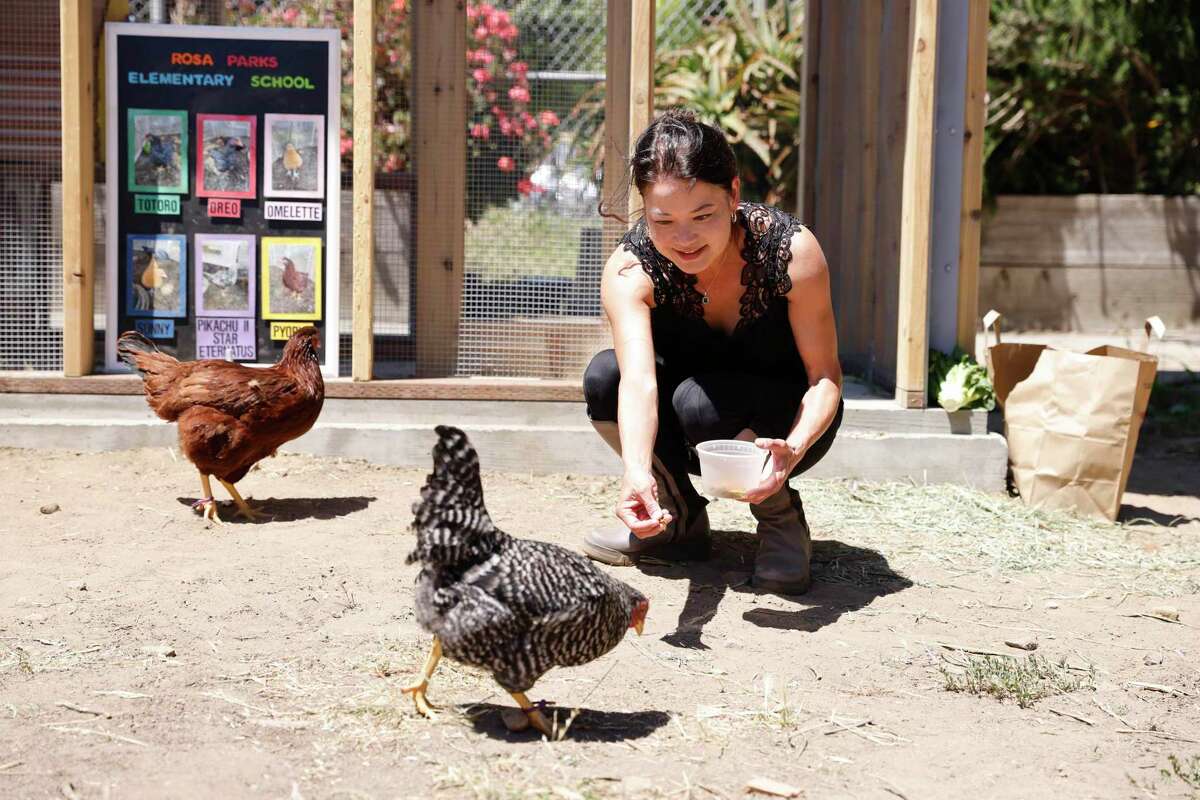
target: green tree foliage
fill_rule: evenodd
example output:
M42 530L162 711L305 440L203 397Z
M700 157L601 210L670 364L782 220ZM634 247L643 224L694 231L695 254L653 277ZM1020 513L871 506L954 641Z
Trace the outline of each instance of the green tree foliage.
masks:
M792 208L795 204L797 183L803 19L798 0L775 0L762 15L754 12L751 0L728 0L726 14L694 29L698 38L688 44L658 52L655 62L655 108L686 107L727 135L737 156L744 198ZM598 164L603 157L604 125L604 85L586 94L572 112L580 148ZM605 202L616 208L622 205L620 197L605 197Z
M986 189L989 195L1008 193L1049 194L1106 193L1196 194L1200 187L1200 0L992 0L989 39L989 98L985 151Z
M783 0L768 5L764 13L754 13L750 0L729 0L727 14L702 30L693 44L661 53L656 64L656 105L661 107L684 106L694 110L702 120L722 129L730 139L738 159L745 197L789 208L795 207L801 98L802 25L801 4Z

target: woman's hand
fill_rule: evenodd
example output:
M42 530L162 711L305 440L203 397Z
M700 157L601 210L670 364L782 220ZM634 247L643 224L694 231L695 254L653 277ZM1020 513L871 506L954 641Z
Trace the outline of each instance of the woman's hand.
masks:
M656 482L651 474L637 470L626 470L622 482L619 499L616 509L616 515L637 538L647 538L661 533L672 520L670 513L661 507L658 502Z
M803 457L804 450L796 451L783 439L758 438L753 441L757 447L770 451L765 463L757 486L747 491L743 499L748 503L757 504L779 491L786 483L791 472Z

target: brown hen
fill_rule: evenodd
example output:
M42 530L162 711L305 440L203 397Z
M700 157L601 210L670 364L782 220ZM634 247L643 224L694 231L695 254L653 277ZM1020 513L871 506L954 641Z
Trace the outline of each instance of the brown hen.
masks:
M177 422L181 450L200 472L203 495L196 505L203 508L205 517L220 523L208 476L215 476L229 492L243 517L254 519L260 516L240 495L234 485L261 459L274 454L277 448L307 432L319 417L325 393L318 355L320 336L316 328L308 325L292 334L277 365L266 368L255 368L217 359L182 361L162 352L139 332L123 332L116 345L119 358L142 375L148 405L161 419Z
M283 256L282 261L284 267L284 271L282 277L282 282L287 289L295 295L301 295L307 290L309 283L309 278L308 274L297 269L292 259Z

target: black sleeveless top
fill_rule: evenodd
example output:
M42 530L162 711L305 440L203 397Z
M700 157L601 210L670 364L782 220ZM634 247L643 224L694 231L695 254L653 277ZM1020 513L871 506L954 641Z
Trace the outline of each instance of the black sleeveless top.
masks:
M643 218L620 240L625 249L637 257L653 284L655 306L650 313L656 360L669 371L684 377L712 371L736 371L808 381L788 320L786 294L792 286L788 272L793 234L803 226L795 217L778 209L756 203L740 203L736 219L743 229L744 243L741 254L745 264L741 274L742 293L739 320L731 334L713 328L704 321L702 295L696 287L697 276L685 273L656 249L650 239Z

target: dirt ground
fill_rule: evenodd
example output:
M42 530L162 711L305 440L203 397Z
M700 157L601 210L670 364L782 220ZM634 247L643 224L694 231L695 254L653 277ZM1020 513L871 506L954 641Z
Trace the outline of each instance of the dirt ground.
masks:
M810 798L1112 798L1197 797L1200 787L1200 495L1195 441L1143 444L1121 526L1077 525L1055 515L1031 515L1015 500L917 487L800 482L817 540L813 591L797 599L755 593L746 583L753 558L752 520L744 505L722 501L711 507L719 545L715 560L699 566L656 564L617 572L652 598L646 630L586 667L550 672L529 694L552 702L571 726L560 742L504 730L497 710L512 703L488 677L444 661L429 688L439 719L421 719L399 689L421 666L428 644L413 615L410 509L425 472L298 456L268 460L239 486L276 518L210 528L187 507L200 490L195 471L166 449L90 454L0 450L0 482L10 494L0 537L0 797L524 798L742 798L757 777L783 782ZM574 546L586 528L605 522L615 486L611 479L484 473L486 498L494 519L508 532ZM946 688L974 667L1032 663L1007 641L1036 644L1058 694L1026 703ZM1003 653L989 663L970 650Z

